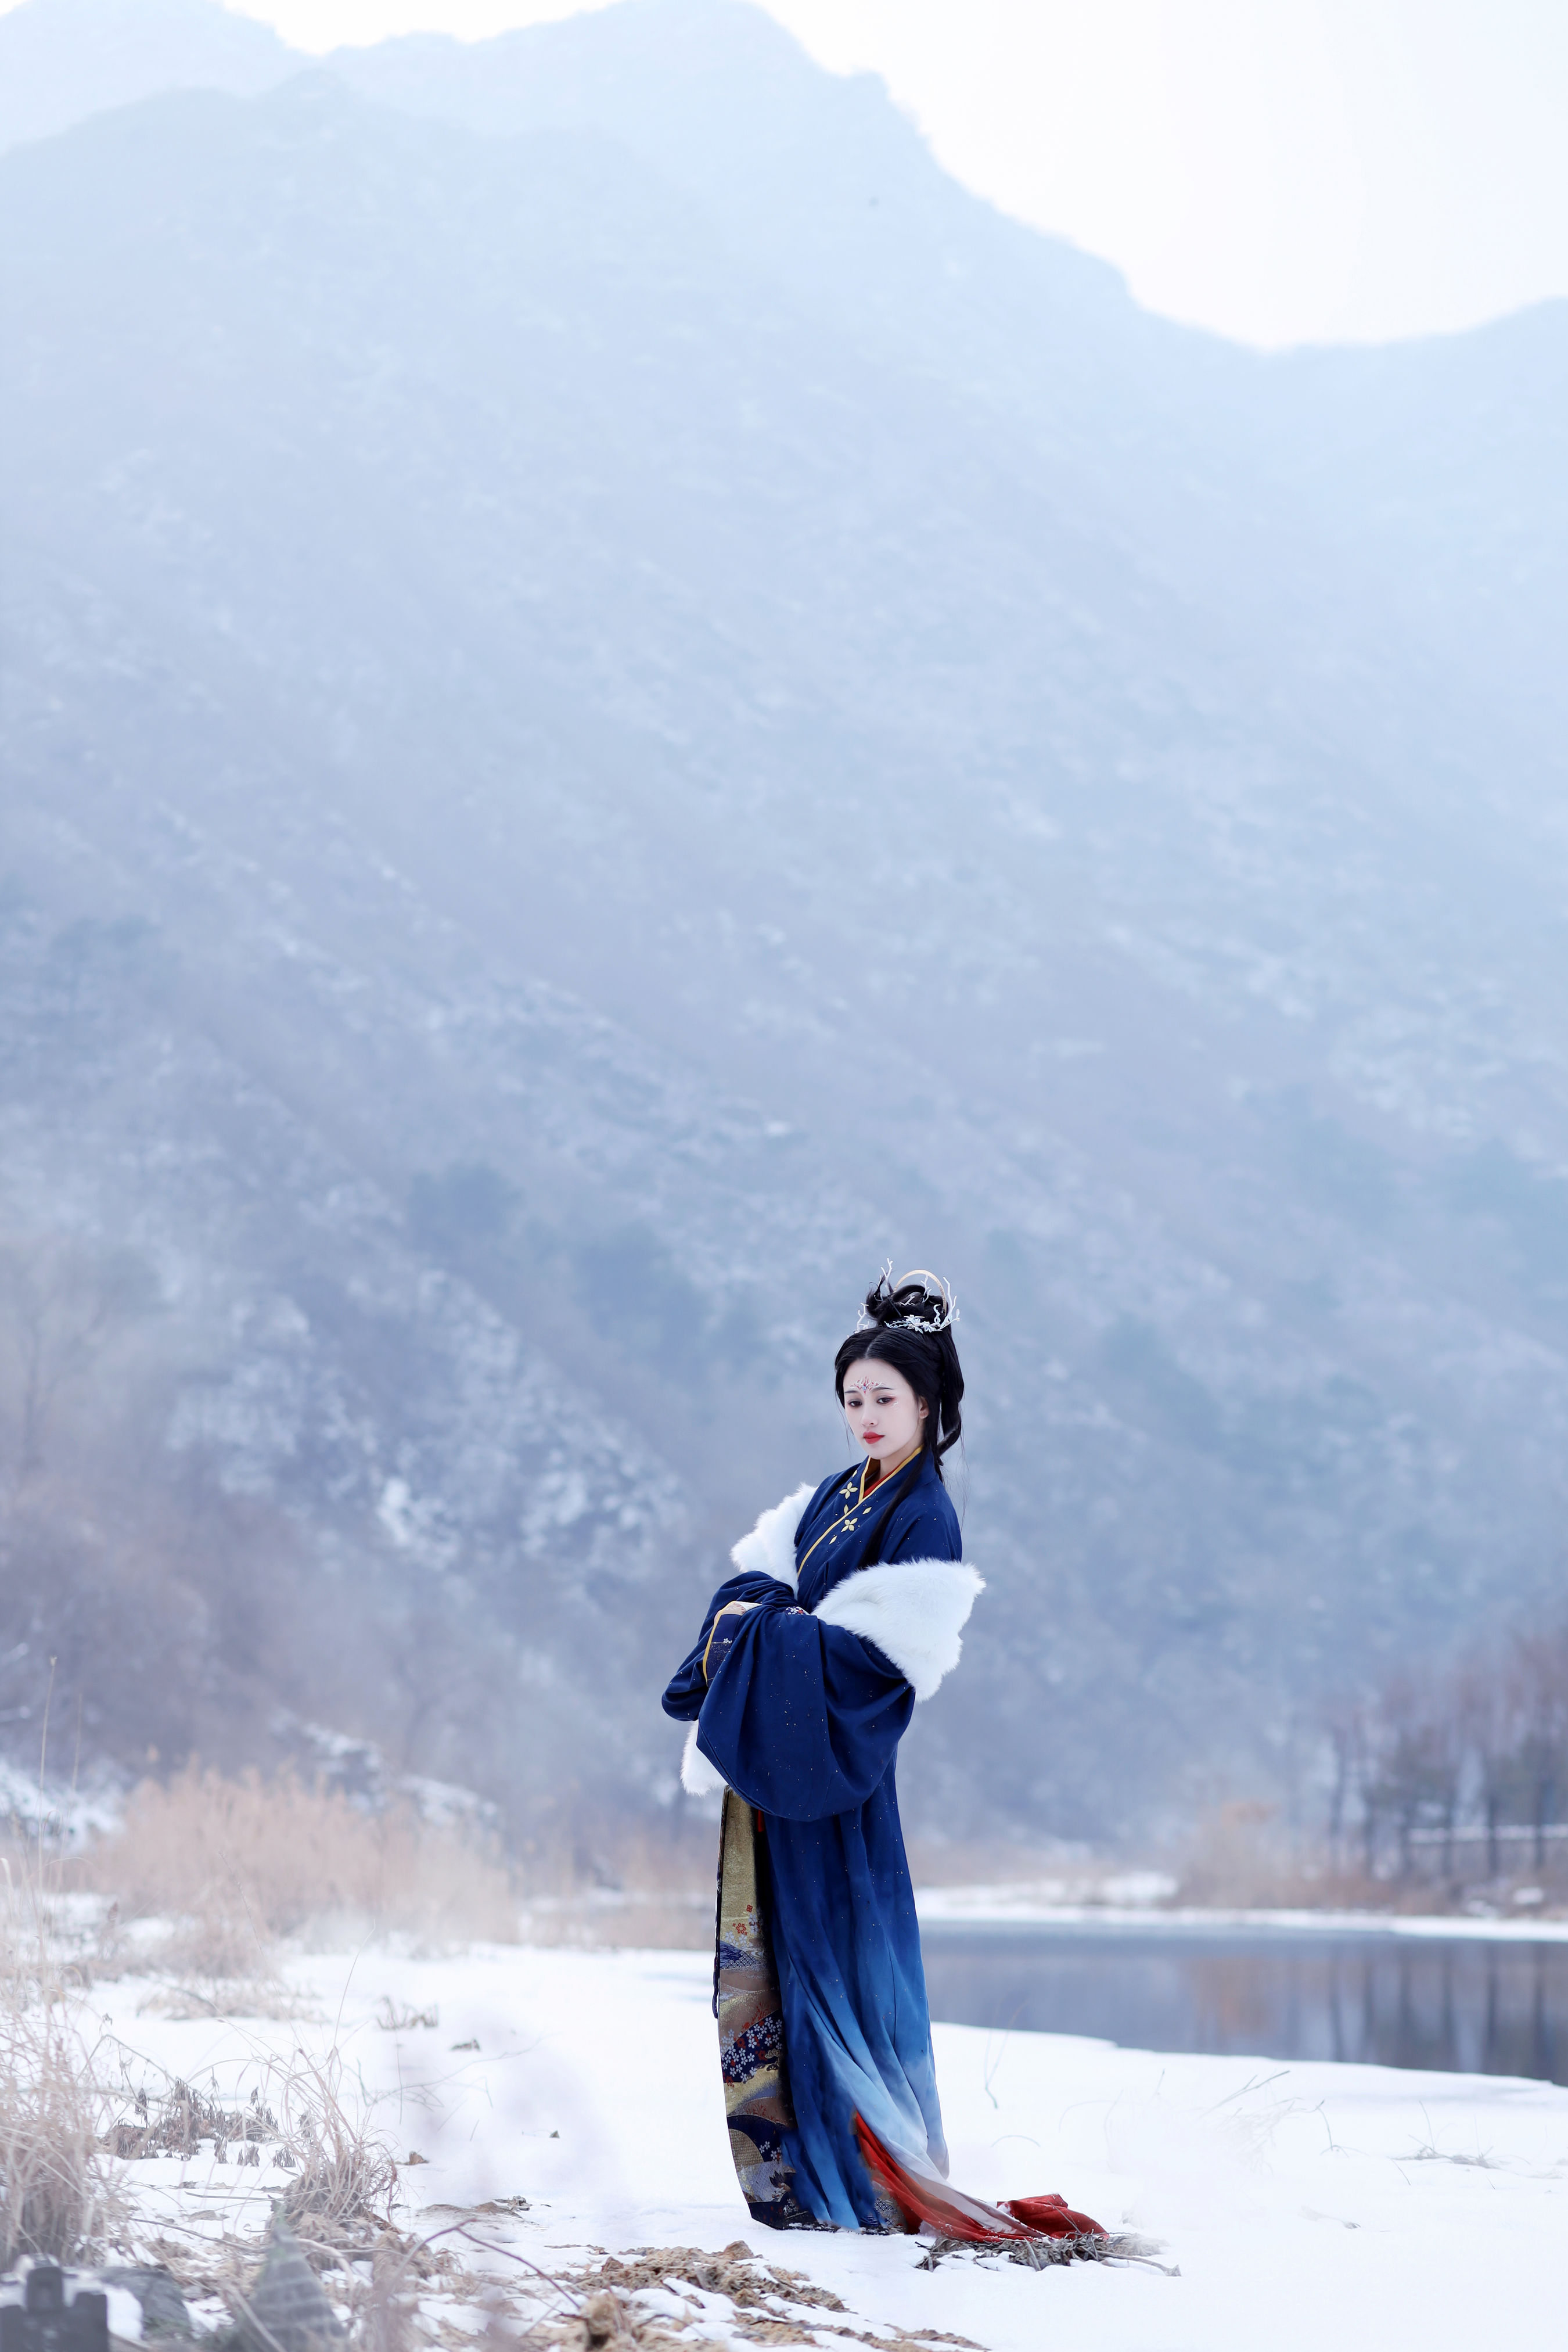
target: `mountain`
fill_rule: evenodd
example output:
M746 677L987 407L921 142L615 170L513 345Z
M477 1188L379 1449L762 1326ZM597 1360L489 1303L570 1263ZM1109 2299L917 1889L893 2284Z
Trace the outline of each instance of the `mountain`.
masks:
M176 87L19 142L1 162L5 676L0 1209L15 1239L8 1549L15 1707L37 1704L39 1561L69 1558L55 1589L117 1595L102 1622L179 1632L181 1697L85 1650L72 1671L104 1744L262 1748L280 1707L383 1742L396 1767L476 1784L514 1813L669 1791L673 1745L655 1697L736 1533L776 1494L841 1460L826 1367L884 1255L954 1276L967 1371L966 1547L988 1579L959 1678L921 1718L906 1769L917 1817L1103 1837L1175 1819L1222 1790L1304 1791L1322 1693L1481 1628L1552 1588L1568 1392L1568 1117L1553 1010L1567 979L1562 798L1563 310L1429 346L1263 361L1138 313L1111 272L1000 217L946 180L875 85L822 75L764 17L722 0L643 0L491 44L388 43L246 94ZM8 28L80 20L34 0Z
M713 231L858 341L873 341L894 363L963 387L1072 460L1076 498L1092 492L1179 589L1236 613L1236 572L1270 575L1262 630L1340 628L1353 650L1365 621L1408 610L1415 635L1477 679L1484 697L1550 698L1552 725L1562 723L1561 666L1550 657L1568 612L1562 418L1568 383L1568 304L1550 304L1490 330L1385 350L1308 351L1265 359L1139 312L1113 269L969 198L946 177L873 76L825 76L771 19L744 0L621 0L617 6L475 44L427 34L333 53L332 73L377 102L494 135L544 131L599 133L633 152L704 204ZM254 23L198 0L30 0L0 21L0 147L162 89L200 85L253 95L310 64ZM1271 552L1282 530L1319 576L1317 595L1302 599Z
M0 148L51 136L89 116L174 89L206 88L255 96L297 72L300 59L269 27L203 0L26 0L0 18Z

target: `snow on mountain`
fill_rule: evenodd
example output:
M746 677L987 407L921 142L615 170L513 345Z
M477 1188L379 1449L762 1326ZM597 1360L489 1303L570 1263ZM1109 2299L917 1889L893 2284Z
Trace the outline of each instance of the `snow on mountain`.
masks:
M866 1278L888 1254L952 1274L971 1383L966 1545L988 1579L960 1677L910 1742L915 1811L1099 1836L1230 1788L1303 1789L1322 1689L1480 1629L1552 1590L1568 1402L1568 1109L1554 1011L1564 983L1560 708L1563 317L1555 310L1437 346L1262 362L1140 315L1109 274L952 186L873 85L824 76L755 11L655 0L479 46L390 43L246 97L203 88L195 47L122 98L15 99L0 178L5 620L4 1223L57 1252L62 1299L130 1253L144 1286L52 1408L56 1462L152 1464L162 1500L77 1507L79 1558L126 1594L198 1489L223 1538L188 1543L163 1622L181 1644L183 1740L287 1706L520 1810L566 1776L636 1798L667 1766L656 1693L734 1534L780 1492L841 1459L824 1370ZM14 1442L11 1559L38 1560L41 1478ZM34 0L0 34L57 59L75 16ZM152 1700L112 1733L127 1757L154 1736Z

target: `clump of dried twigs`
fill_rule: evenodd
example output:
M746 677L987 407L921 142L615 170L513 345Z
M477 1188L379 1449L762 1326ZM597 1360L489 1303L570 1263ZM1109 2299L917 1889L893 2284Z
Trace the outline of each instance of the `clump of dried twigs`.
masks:
M979 2352L971 2338L923 2329L917 2337L856 2327L849 2306L836 2294L795 2271L767 2263L739 2240L716 2253L695 2247L641 2248L551 2283L579 2298L573 2311L539 2317L518 2340L523 2347L559 2347L567 2352L677 2352L708 2337L714 2315L695 2300L686 2300L681 2314L649 2310L638 2302L659 2290L674 2296L684 2288L726 2298L732 2308L724 2316L727 2334L747 2343L805 2346L846 2341L879 2347L879 2352L927 2352L942 2345ZM829 2322L812 2315L822 2311L841 2315ZM701 2337L688 2332L701 2325Z
M417 2029L436 2030L440 2025L439 2005L432 2005L423 2010L394 2001L391 1996L383 1994L378 2004L375 2021L380 2030L395 2033L404 2033Z
M1104 2233L1087 2231L1069 2236L979 2242L957 2237L938 2237L929 2243L918 2268L935 2271L945 2259L958 2256L988 2263L1000 2260L1037 2270L1082 2261L1106 2263L1140 2263L1166 2268L1153 2260L1162 2249L1161 2242L1130 2231Z
M262 2146L281 2141L280 2126L256 2089L248 2105L225 2108L221 2101L174 2077L167 2092L154 2103L143 2088L133 2093L136 2120L117 2122L109 2136L114 2157L124 2161L164 2155L193 2155L204 2141L212 2141L214 2161L228 2161L231 2147L238 2147L237 2162L258 2166Z
M536 2321L520 2340L522 2347L561 2347L561 2352L692 2352L691 2340L683 2325L641 2310L611 2289L587 2295L573 2314ZM789 2340L810 2340L797 2336Z
M334 2245L334 2233L391 2226L391 2204L397 2179L397 2167L389 2147L371 2128L367 2109L353 2112L344 2099L344 2063L336 2048L320 2061L298 2052L280 2087L285 2142L296 2173L284 2199L284 2211L302 2237Z
M764 2309L778 2296L798 2305L842 2312L848 2307L830 2290L814 2284L803 2273L764 2263L743 2241L736 2241L716 2254L695 2247L638 2248L624 2255L606 2257L597 2271L583 2273L582 2284L608 2284L624 2293L683 2284L711 2293L722 2294L741 2309Z

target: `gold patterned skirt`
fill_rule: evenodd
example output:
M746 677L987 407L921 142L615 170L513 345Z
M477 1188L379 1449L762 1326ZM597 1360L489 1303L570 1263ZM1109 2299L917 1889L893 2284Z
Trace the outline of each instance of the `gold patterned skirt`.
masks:
M781 2138L794 2126L786 2064L784 2016L768 1929L768 1891L766 1841L759 1816L732 1790L726 1790L721 1821L716 1937L715 2001L731 2152L741 2190L753 2220L774 2228L820 2227L795 2197L792 2171Z

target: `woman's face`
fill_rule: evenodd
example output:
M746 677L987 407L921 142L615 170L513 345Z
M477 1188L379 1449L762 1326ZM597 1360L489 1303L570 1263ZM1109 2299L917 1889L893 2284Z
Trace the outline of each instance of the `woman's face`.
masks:
M915 1450L921 1442L926 1412L925 1401L917 1397L905 1377L889 1364L861 1360L849 1366L843 1381L843 1409L852 1442L862 1454L883 1464L896 1461Z

